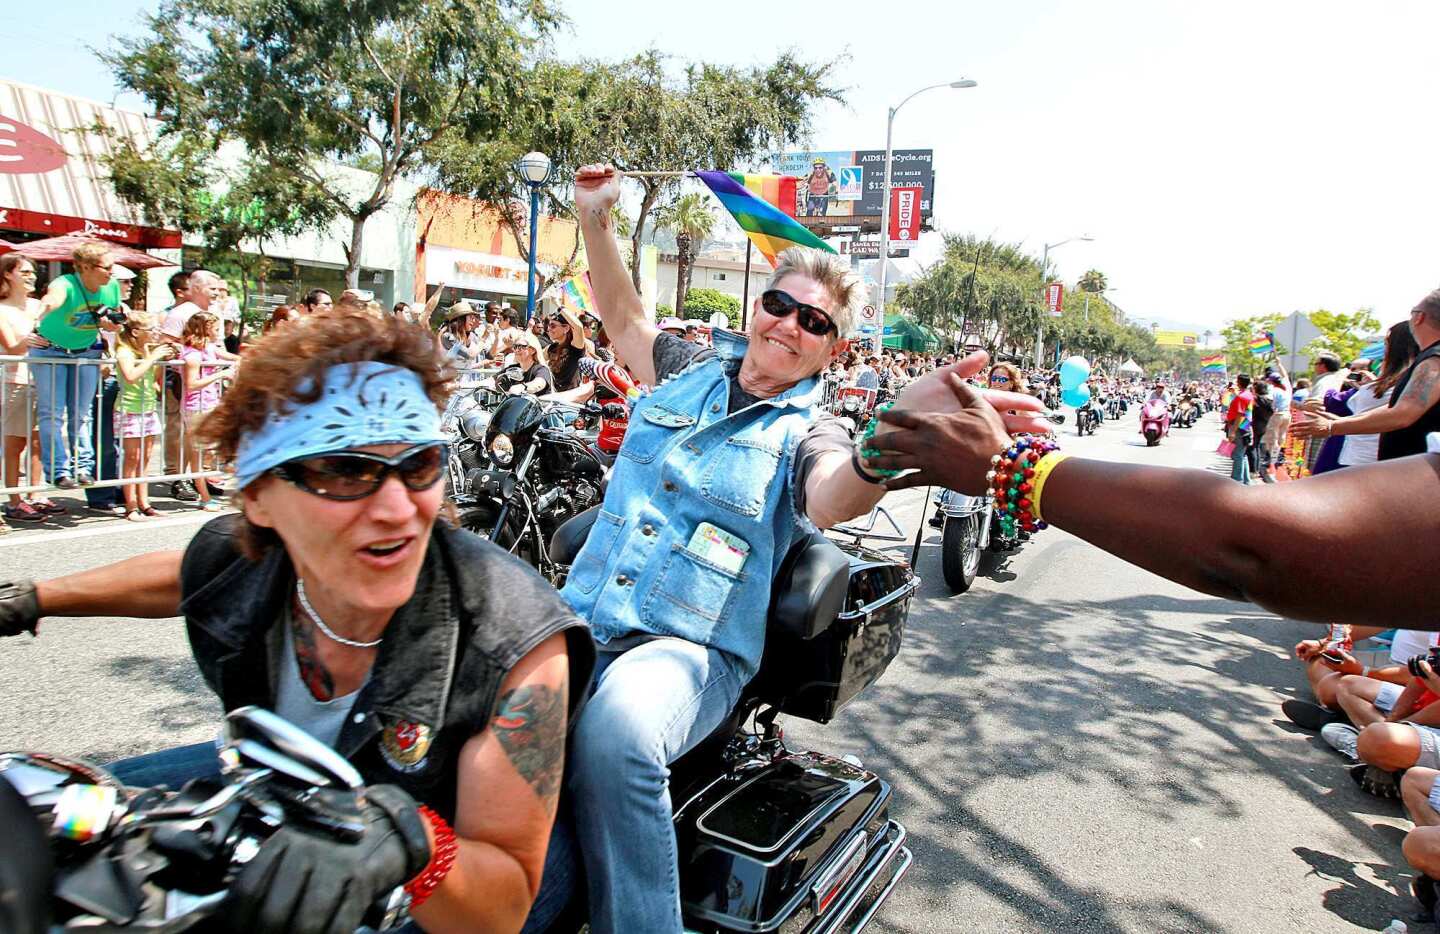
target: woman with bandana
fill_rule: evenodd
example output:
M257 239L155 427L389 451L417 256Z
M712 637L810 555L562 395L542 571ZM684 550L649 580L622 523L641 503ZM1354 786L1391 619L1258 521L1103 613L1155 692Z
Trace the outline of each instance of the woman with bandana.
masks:
M56 581L0 585L0 636L35 630L43 616L112 615L164 618L183 614L196 663L227 711L253 704L273 710L345 755L367 781L364 838L351 846L286 826L267 841L233 885L228 921L246 932L353 930L373 898L404 883L411 893L413 919L426 930L519 931L538 893L560 789L566 731L589 682L595 651L583 623L536 572L484 540L435 521L442 503L440 414L450 373L427 331L393 318L334 314L313 315L304 326L276 331L251 348L232 388L198 430L235 469L240 515L213 519L182 552L152 554ZM111 765L126 784L175 786L219 771L215 747L205 742Z

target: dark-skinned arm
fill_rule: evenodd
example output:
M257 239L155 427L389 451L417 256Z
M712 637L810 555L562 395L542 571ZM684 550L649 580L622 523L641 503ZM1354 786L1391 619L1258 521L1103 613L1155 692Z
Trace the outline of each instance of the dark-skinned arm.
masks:
M1042 491L1041 508L1046 521L1158 575L1209 594L1252 602L1295 619L1440 630L1434 609L1440 599L1440 575L1435 574L1433 557L1440 545L1440 455L1422 455L1329 473L1286 484L1246 487L1201 470L1119 464L1072 457L1053 468ZM955 379L951 387L964 405L960 411L920 417L893 410L880 416L899 430L884 435L885 454L866 461L871 467L918 471L886 483L892 490L935 483L975 496L984 493L991 457L1010 442L998 413L972 388Z

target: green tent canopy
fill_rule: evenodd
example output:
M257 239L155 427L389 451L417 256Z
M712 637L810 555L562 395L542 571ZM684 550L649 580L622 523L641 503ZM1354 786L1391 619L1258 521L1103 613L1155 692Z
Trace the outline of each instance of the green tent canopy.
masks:
M886 315L883 333L883 347L914 352L929 352L938 350L941 343L939 336L935 332L904 315L896 313Z

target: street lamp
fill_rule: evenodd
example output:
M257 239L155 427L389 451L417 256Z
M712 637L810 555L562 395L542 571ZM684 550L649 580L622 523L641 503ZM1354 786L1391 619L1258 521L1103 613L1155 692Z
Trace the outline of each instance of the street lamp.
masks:
M516 161L515 168L530 190L529 258L527 284L527 301L525 322L527 327L534 313L537 272L536 254L540 188L551 178L552 162L544 153L532 151Z
M1058 242L1044 244L1042 255L1042 274L1041 278L1042 290L1046 287L1048 276L1048 253L1052 250L1074 241L1091 242L1095 239L1086 233L1076 237L1068 238ZM1035 368L1042 368L1043 328L1046 315L1042 313L1037 328L1035 348Z
M977 81L969 79L962 79L951 82L924 87L912 93L898 105L888 110L884 181L882 194L881 239L879 258L880 262L879 280L878 315L882 328L885 320L886 286L889 242L888 229L892 175L892 151L893 123L896 115L903 106L920 93L940 88L963 89L977 87Z

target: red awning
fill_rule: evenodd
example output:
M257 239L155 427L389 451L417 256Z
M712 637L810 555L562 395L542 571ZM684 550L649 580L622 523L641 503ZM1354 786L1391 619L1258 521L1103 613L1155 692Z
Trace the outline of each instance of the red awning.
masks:
M114 261L130 269L144 269L174 265L173 263L129 247L97 237L70 234L11 246L10 249L33 260L69 261L76 247L84 243L101 242L107 246Z

